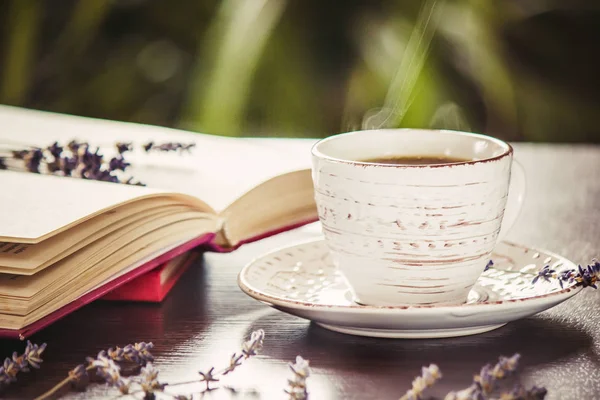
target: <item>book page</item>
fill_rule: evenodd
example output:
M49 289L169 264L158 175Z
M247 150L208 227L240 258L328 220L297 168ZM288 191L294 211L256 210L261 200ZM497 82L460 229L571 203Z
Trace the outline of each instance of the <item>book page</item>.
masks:
M152 187L189 194L202 200L219 212L243 194L268 179L286 172L310 167L310 149L315 140L309 139L277 140L269 139L229 138L160 127L71 116L31 110L7 106L0 106L0 123L4 127L0 132L0 144L13 143L17 145L47 146L56 141L63 143L76 139L101 147L102 154L108 156L114 152L115 142L132 142L136 150L126 154L126 160L133 164L128 170L136 179ZM158 144L168 142L195 143L196 147L188 154L145 152L141 149L142 145L151 141ZM288 146L293 141L295 146Z
M31 173L24 173L0 170L0 242L20 241L26 243L34 242L39 238L69 224L92 215L111 206L132 200L141 196L162 193L158 190L134 186L42 175Z
M313 183L311 177L311 170L305 169L278 176L262 184L244 195L223 211L221 215L225 222L216 239L217 244L223 247L235 247L241 242L255 239L267 234L287 229L292 226L309 222L317 219L317 212L314 197Z
M193 232L202 230L203 220L187 220L157 229L135 240L124 247L114 251L101 260L85 265L85 269L76 274L71 274L57 286L52 289L51 293L46 293L42 300L33 301L17 298L22 296L22 291L17 291L18 295L12 299L0 298L2 313L0 313L0 326L7 329L18 329L35 321L82 296L82 295L131 265L150 254L164 253L166 248L161 238L165 236L172 238L174 244L188 241L195 237ZM37 275L30 277L20 277L11 283L19 287L18 280L26 280L37 279ZM21 302L25 307L6 306L8 304L15 304ZM4 278L3 284L7 282ZM46 274L47 270L41 273Z
M268 140L239 138L223 138L197 134L195 140L198 144L191 157L162 154L140 157L133 162L132 171L136 178L153 186L178 191L198 197L209 204L217 211L221 211L244 194L264 181L287 172L310 167L310 142L300 139L296 139L306 144L306 152L293 151L287 147L276 148L269 145ZM160 162L159 158L170 158L170 163Z
M193 210L189 207L178 205L159 205L155 207L148 207L143 200L116 209L114 214L101 215L51 237L37 244L24 245L16 243L11 245L21 248L21 252L2 252L3 243L0 243L0 273L10 273L31 275L48 266L62 259L95 241L110 234L124 226L128 226L138 221L157 216L166 212L175 214Z
M206 219L199 217L195 212L172 215L165 215L158 217L150 217L145 221L138 221L130 226L121 228L114 234L101 239L36 274L27 276L23 275L0 274L0 312L4 312L3 305L13 300L25 299L29 307L32 297L47 293L52 297L52 293L56 287L61 287L67 282L74 279L80 279L82 271L90 269L98 262L122 249L126 248L147 235L156 236L158 232L163 232L163 236L157 235L157 239L162 237L162 247L166 247L166 243L178 242L178 239L169 238L169 242L165 242L164 238L167 232L175 226L184 225L191 227L195 226L205 228L211 225ZM189 229L187 233L191 238L199 236L199 231ZM129 255L139 258L143 257L134 252ZM16 313L16 305L12 305ZM46 299L41 299L42 304Z

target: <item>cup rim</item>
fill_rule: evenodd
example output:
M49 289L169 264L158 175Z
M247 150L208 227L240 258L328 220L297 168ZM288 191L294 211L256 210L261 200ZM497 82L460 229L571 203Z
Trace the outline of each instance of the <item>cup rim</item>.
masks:
M336 134L320 140L315 143L311 149L311 155L331 162L362 166L372 166L390 168L430 168L449 167L465 165L471 165L496 161L513 154L513 148L509 143L491 136L476 133L452 130L440 129L406 128L389 128L385 129L378 129L360 130ZM393 164L379 163L351 160L338 158L324 154L317 148L322 144L342 137L356 135L376 131L419 131L445 133L461 136L472 137L489 141L505 149L501 154L491 157L481 159L439 164Z

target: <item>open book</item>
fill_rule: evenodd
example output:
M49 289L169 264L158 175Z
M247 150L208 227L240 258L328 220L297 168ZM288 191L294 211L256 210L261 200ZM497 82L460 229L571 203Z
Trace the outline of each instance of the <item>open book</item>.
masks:
M119 141L144 142L148 140L194 142L196 147L190 156L173 154L134 154L127 159L133 164L132 174L149 186L144 187L12 171L0 171L0 328L12 332L32 332L32 325L85 298L92 299L105 293L111 282L124 282L143 271L200 244L217 251L231 250L243 243L317 220L309 163L308 140L305 153L288 154L282 144L187 133L169 129L59 115L0 106L0 121L3 126L0 141L45 146L56 140L65 143L74 138L100 145Z

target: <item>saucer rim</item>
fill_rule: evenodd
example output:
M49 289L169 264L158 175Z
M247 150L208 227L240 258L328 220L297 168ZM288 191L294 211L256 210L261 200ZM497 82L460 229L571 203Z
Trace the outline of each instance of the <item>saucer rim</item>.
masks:
M336 305L316 304L304 301L291 300L271 295L255 289L248 283L245 277L250 267L262 259L279 252L292 248L325 241L325 238L316 238L285 246L281 246L257 257L245 265L239 273L237 279L238 285L243 292L255 299L273 306L309 310L322 309L339 312L357 313L369 313L374 311L392 314L401 313L433 313L440 310L448 311L468 309L475 311L479 309L500 308L520 308L519 305L526 303L528 308L538 303L543 304L547 302L549 298L555 298L559 303L579 293L583 288L574 283L556 292L517 299L498 300L489 302L454 304L385 306L365 305ZM572 268L577 268L576 264L572 261L551 251L536 247L532 247L504 240L500 242L513 247L546 254L567 264Z

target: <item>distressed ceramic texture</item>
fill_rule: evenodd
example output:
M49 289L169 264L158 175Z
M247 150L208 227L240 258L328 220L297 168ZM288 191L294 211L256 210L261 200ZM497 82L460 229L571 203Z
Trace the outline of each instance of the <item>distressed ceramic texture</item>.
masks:
M469 294L467 303L460 305L408 306L361 306L353 302L350 287L334 264L327 244L322 239L275 251L252 262L241 271L238 282L242 290L250 296L288 313L311 320L326 328L340 332L366 336L404 338L428 338L458 336L480 333L497 328L508 322L536 314L564 301L577 293L581 288L570 285L561 288L558 282L545 282L531 283L537 272L548 264L558 271L577 268L572 262L554 254L505 242L500 242L492 255L494 267L483 273Z
M512 157L510 146L485 136L436 131L398 130L360 131L338 136L317 144L313 150L313 177L315 185L315 196L323 231L334 258L353 288L356 302L377 305L463 303L486 264L498 238L508 194ZM429 166L404 166L350 162L389 155L443 154L483 161Z

